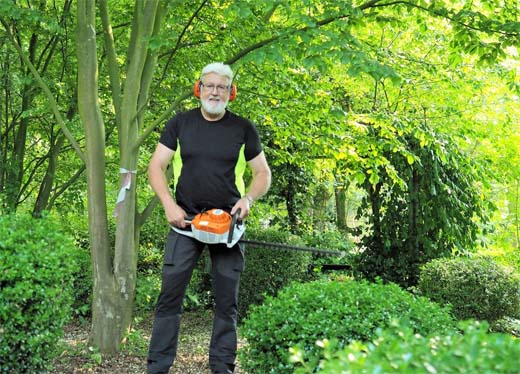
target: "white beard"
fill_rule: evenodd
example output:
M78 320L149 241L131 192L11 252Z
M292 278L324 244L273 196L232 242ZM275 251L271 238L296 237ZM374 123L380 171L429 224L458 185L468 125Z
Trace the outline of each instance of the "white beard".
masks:
M228 103L228 100L222 101L224 100L218 100L220 101L216 102L210 99L205 99L207 100L201 100L201 104L204 110L205 111L209 114L214 115L218 115L224 113L225 110Z

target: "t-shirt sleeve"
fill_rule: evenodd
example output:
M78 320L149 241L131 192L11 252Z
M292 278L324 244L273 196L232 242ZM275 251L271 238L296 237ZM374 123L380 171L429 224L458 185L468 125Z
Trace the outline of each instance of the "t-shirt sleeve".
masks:
M250 122L248 122L248 127L246 135L245 151L244 155L247 162L259 155L262 151L262 146L258 132L255 126Z
M178 117L176 116L169 120L166 124L161 134L159 141L162 144L172 150L175 151L177 147L178 127Z

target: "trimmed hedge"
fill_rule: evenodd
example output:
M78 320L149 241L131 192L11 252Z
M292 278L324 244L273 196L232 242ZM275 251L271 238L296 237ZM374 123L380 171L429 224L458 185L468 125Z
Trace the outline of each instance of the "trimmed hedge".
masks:
M442 336L433 336L425 337L417 334L410 328L397 325L385 330L378 331L377 337L372 343L354 342L344 349L339 351L335 351L334 342L322 341L318 343L326 348L323 355L327 358L321 362L319 371L314 367L301 367L296 370L295 374L308 374L318 372L324 374L370 374L375 373L396 374L409 373L420 374L443 373L488 373L496 374L519 373L518 360L520 356L520 341L507 334L487 334L488 326L485 322L483 325L478 324L467 324L463 329L462 334L452 333ZM301 362L303 354L297 350L292 349L292 358L294 362Z
M460 258L436 259L424 265L421 270L418 284L418 288L423 295L441 304L451 304L454 315L461 320L470 319L485 320L493 322L507 316L512 317L518 316L520 312L520 279L505 267L499 265L489 258Z
M355 340L367 341L373 338L377 328L388 326L395 320L405 320L414 331L426 335L436 332L454 331L455 322L448 310L423 297L416 297L393 284L388 285L369 283L365 281L327 281L321 280L304 284L294 284L280 292L277 297L268 296L262 305L252 307L249 317L245 320L240 334L247 339L247 344L240 351L241 366L246 372L257 373L293 373L294 365L289 360L289 348L295 346L303 352L309 366L316 367L321 357L321 353L315 342L325 338L338 340L340 348Z
M63 333L63 327L71 314L72 296L72 275L77 270L75 260L74 248L71 238L62 233L60 226L49 218L35 219L27 215L10 215L0 217L0 322L1 329L0 338L0 373L38 373L46 371L57 351L57 344Z

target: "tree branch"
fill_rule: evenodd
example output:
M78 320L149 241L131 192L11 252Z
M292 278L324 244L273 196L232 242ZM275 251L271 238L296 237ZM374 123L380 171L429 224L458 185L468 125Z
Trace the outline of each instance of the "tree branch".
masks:
M55 99L46 83L43 80L34 65L33 65L11 33L9 26L3 18L0 21L6 31L7 35L23 61L29 69L35 78L38 84L44 93L48 100L54 115L62 131L71 144L78 155L83 162L87 162L84 153L68 128L59 110Z
M203 0L199 7L195 11L191 16L188 21L184 26L183 29L179 35L176 43L174 47L170 53L167 61L163 70L163 73L157 85L159 86L164 79L166 75L171 61L173 57L179 48L182 40L188 29L193 22L196 17L200 12L208 1L209 0Z
M76 182L86 169L86 167L84 163L74 174L71 178L60 186L55 188L55 192L53 194L50 198L47 207L47 209L51 210L55 203L56 199L60 196L71 186Z
M518 37L519 33L510 33L506 32L496 29L488 28L490 29L484 29L474 25L465 23L457 20L454 16L448 14L444 14L434 9L429 9L423 6L406 1L400 0L381 4L377 4L380 0L375 0L368 3L376 3L371 5L371 7L381 7L395 5L400 4L409 6L426 12L438 17L444 18L449 20L454 23L471 30L482 32L489 32L495 34L499 34L504 36L513 37ZM447 8L446 10L451 13Z
M140 87L141 87L138 98L136 117L140 128L142 127L143 119L143 109L146 108L150 100L149 90L152 84L154 71L157 64L157 52L153 50L148 49L145 60L141 77ZM159 1L155 13L152 32L152 36L155 36L159 34L161 29L164 17L165 17L166 11L165 7L166 5L164 1Z
M154 129L166 120L173 111L182 101L191 96L192 92L191 90L186 91L175 100L161 116L156 119L151 125L147 127L137 139L133 147L133 151L137 150L144 142Z
M119 68L116 55L115 46L112 29L110 18L108 10L107 0L100 0L99 3L100 14L102 22L104 39L108 62L108 70L112 94L112 99L114 104L116 124L120 134L121 126L121 85L119 79Z

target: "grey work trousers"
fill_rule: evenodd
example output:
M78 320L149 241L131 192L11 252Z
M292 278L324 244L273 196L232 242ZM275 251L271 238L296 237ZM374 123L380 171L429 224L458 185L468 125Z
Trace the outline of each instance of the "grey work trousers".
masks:
M162 285L155 312L155 317L148 354L147 369L148 374L168 373L176 355L183 301L193 270L206 245L194 239L170 230L166 244L162 278ZM236 331L238 295L240 275L244 268L244 244L238 244L231 248L227 248L226 244L213 244L208 245L212 266L212 282L215 307L211 340L209 350L209 362L212 373L233 373L237 348L237 335Z

